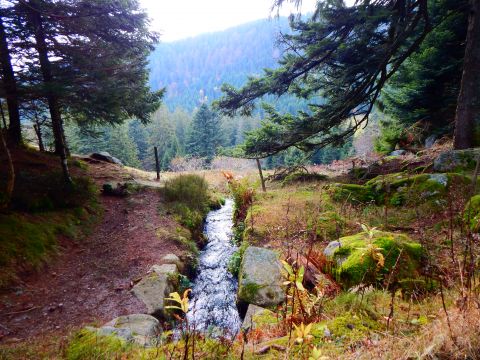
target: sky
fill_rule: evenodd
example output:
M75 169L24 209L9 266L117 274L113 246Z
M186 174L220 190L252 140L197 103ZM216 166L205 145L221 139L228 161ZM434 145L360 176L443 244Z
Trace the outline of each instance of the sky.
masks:
M276 14L270 11L272 6L273 0L140 0L142 7L146 9L151 19L151 26L152 30L157 31L161 34L161 41L165 42L172 41L194 36L203 33L219 31L254 20L268 18ZM316 0L303 0L301 10L302 13L313 11ZM287 5L281 8L280 15L289 15L295 8L291 5Z

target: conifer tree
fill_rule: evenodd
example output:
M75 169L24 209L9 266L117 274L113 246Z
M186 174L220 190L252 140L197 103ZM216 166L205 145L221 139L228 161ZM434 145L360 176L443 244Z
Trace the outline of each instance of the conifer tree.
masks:
M208 165L212 161L216 154L217 149L220 145L222 140L221 125L218 115L209 108L207 104L203 103L195 115L193 119L188 139L187 146L188 153L194 157L205 158Z

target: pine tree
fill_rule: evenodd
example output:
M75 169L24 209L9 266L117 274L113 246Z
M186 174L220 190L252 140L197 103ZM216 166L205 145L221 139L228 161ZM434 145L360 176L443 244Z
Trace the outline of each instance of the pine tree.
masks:
M384 112L393 119L389 127L388 122L384 122L384 133L394 133L396 127L407 127L420 121L424 127L435 134L452 133L454 119L462 72L465 45L464 40L466 36L468 0L432 0L430 5L431 11L431 17L434 29L425 39L417 51L408 58L391 79L382 94L382 107ZM395 142L395 138L388 141Z
M208 164L212 161L216 154L217 149L220 145L222 140L221 125L218 115L209 108L207 104L202 104L196 113L193 119L189 135L188 137L187 148L188 153L194 157L205 158Z

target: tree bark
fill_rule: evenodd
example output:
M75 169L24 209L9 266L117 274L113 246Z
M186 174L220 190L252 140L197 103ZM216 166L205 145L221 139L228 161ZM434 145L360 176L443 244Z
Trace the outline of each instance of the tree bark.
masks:
M11 155L4 137L2 128L0 125L0 147L2 151L5 155L7 159L7 164L8 170L6 182L4 198L0 202L0 209L4 209L8 207L14 189L15 175L13 163Z
M16 81L11 61L10 51L8 47L7 37L2 17L0 15L0 59L3 82L3 86L5 90L7 105L9 116L9 120L8 137L12 145L18 145L22 142L18 97Z
M46 95L50 112L55 145L55 153L59 155L61 160L61 165L65 181L70 185L72 181L68 168L65 140L63 130L63 126L58 98L52 88L53 84L53 78L50 60L48 56L48 50L45 38L45 34L43 26L41 14L34 10L38 5L35 0L29 1L32 6L27 8L29 15L29 19L33 28L36 47L39 57L40 65L43 79L47 89Z
M470 10L467 33L463 71L460 91L458 99L455 120L454 149L465 149L480 145L480 0L470 0Z

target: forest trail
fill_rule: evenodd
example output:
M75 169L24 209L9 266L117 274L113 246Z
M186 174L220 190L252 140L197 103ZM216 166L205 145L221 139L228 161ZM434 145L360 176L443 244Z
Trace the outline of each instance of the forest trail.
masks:
M166 253L180 254L181 250L171 241L159 238L155 231L160 228L175 228L176 223L171 217L158 215L160 196L158 192L151 188L143 188L127 197L117 197L99 196L99 202L103 211L102 217L89 236L76 241L64 238L60 240L59 254L51 263L38 273L26 275L12 291L0 294L0 342L13 342L51 335L68 336L69 332L92 322L103 323L115 317L131 313L145 312L144 304L132 295L130 291L133 281L144 275L153 264L157 263ZM127 169L107 163L100 162L88 164L88 175L100 186L106 182L133 180Z

